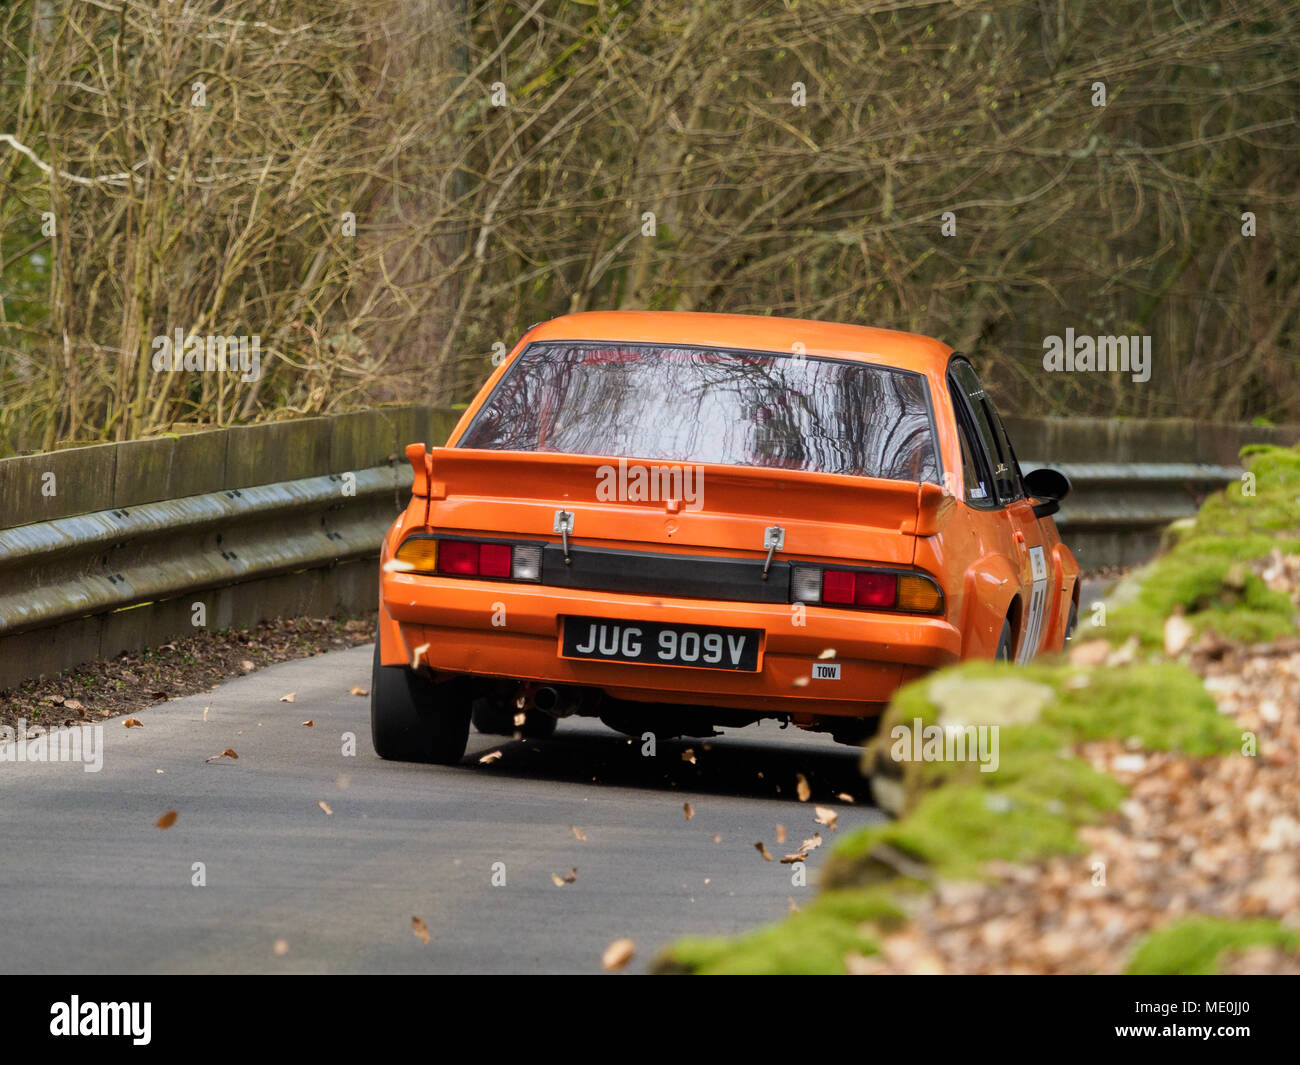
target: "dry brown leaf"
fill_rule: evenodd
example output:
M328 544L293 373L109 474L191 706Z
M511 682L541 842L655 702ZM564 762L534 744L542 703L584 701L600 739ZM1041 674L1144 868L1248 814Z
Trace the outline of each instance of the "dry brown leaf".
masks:
M296 702L296 692L291 692L280 697L279 701L288 703L292 703Z
M160 817L155 823L155 827L162 829L168 829L176 823L179 813L175 810L169 810Z
M690 822L694 815L694 810L692 804L686 801L683 805L683 811L685 819Z
M429 650L430 644L427 642L413 649L410 666L414 670L419 668L420 661Z
M430 943L430 935L426 924L419 916L412 916L411 922L413 934L425 944Z
M811 798L811 790L805 775L801 773L796 774L797 781L796 790L799 801L806 802Z
M564 876L560 876L553 873L551 875L553 881L556 886L561 886L574 883L576 881L578 872L576 867L572 867L570 873Z
M836 652L834 648L826 648L819 653L818 658L820 660L825 660L834 659L836 656Z
M838 812L833 809L819 806L815 806L815 811L817 815L815 819L815 823L821 824L834 831L836 830L836 823L838 819Z
M841 792L836 795L836 798L843 802L851 804L856 802L853 796L847 793Z
M314 726L314 719L309 719L301 722L301 726L310 728Z
M246 673L251 672L256 668L253 661L244 659L240 664L242 671Z
M780 861L781 864L791 864L806 861L807 855L804 851L798 853L785 855Z
M357 685L353 685L349 690L349 693L355 696L366 696L370 694L368 689L363 688Z
M759 841L754 845L765 861L770 862L774 860L772 856L762 841Z
M635 941L629 938L621 938L611 943L602 954L602 967L607 971L618 971L623 969L635 954Z
M232 748L226 748L219 754L205 759L205 763L209 763L222 758L228 758L237 760L239 756Z
M329 804L326 801L322 800L318 801L318 805L325 814L332 816L333 812Z
M125 728L129 728L144 727L142 722L133 717L127 717L123 723Z
M62 704L65 709L76 711L81 711L87 708L78 700L74 698L64 700L63 704Z
M576 839L580 841L586 841L587 839L586 835L576 826L571 826L571 830Z
M1163 633L1164 651L1167 657L1173 658L1177 657L1187 645L1194 634L1193 628L1184 617L1178 614L1174 614L1167 618L1164 624Z
M813 850L821 846L823 841L820 833L815 833L813 837L804 841L800 845L800 850L806 852Z
M503 755L500 750L494 750L482 756L479 760L480 764L489 764L501 758Z
M696 758L693 748L687 748L682 752L681 757L683 761L692 764L696 764Z
M784 825L780 824L776 824L776 842L779 844L785 844L787 837L787 831Z

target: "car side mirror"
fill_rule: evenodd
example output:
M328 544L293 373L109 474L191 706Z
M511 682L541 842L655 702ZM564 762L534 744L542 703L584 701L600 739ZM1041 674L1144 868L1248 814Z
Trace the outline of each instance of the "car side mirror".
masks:
M1039 501L1033 504L1033 512L1039 518L1058 513L1060 501L1069 494L1071 487L1068 477L1059 470L1044 467L1035 469L1024 475L1024 485L1030 496Z

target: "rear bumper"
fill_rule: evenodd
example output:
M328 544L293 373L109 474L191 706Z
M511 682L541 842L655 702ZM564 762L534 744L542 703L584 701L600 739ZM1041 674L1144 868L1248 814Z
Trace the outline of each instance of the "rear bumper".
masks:
M707 705L785 713L857 716L876 712L904 680L958 660L961 644L959 631L944 619L805 607L801 617L790 604L735 603L574 590L548 586L387 573L382 575L381 657L387 665L409 662L415 649L427 644L420 660L434 670L601 688L617 699ZM566 659L560 656L561 619L568 614L620 620L763 629L758 672ZM829 649L841 667L839 680L812 679L812 665Z

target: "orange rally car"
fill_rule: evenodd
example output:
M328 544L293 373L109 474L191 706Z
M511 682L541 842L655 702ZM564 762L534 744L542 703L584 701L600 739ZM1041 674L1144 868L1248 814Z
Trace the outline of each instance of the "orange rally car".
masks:
M531 328L480 391L443 448L407 447L414 475L411 503L387 533L382 549L378 632L371 697L373 744L382 758L454 764L464 756L471 719L482 732L549 736L559 716L590 715L629 735L695 736L773 716L852 744L869 737L890 694L909 679L963 658L1031 659L1040 650L1061 650L1078 616L1078 566L1050 517L1070 487L1063 474L1043 468L1023 477L1001 421L969 362L937 339L843 324L739 315L655 312L593 312L561 317Z

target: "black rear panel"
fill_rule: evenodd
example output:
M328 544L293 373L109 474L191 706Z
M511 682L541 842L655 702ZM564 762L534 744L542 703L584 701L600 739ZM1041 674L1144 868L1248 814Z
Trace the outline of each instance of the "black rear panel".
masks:
M569 555L571 564L565 565L563 547L559 544L547 544L542 551L542 584L560 587L651 595L763 603L788 603L790 587L790 563L774 560L765 581L762 576L764 560L723 557L676 555L571 545Z

